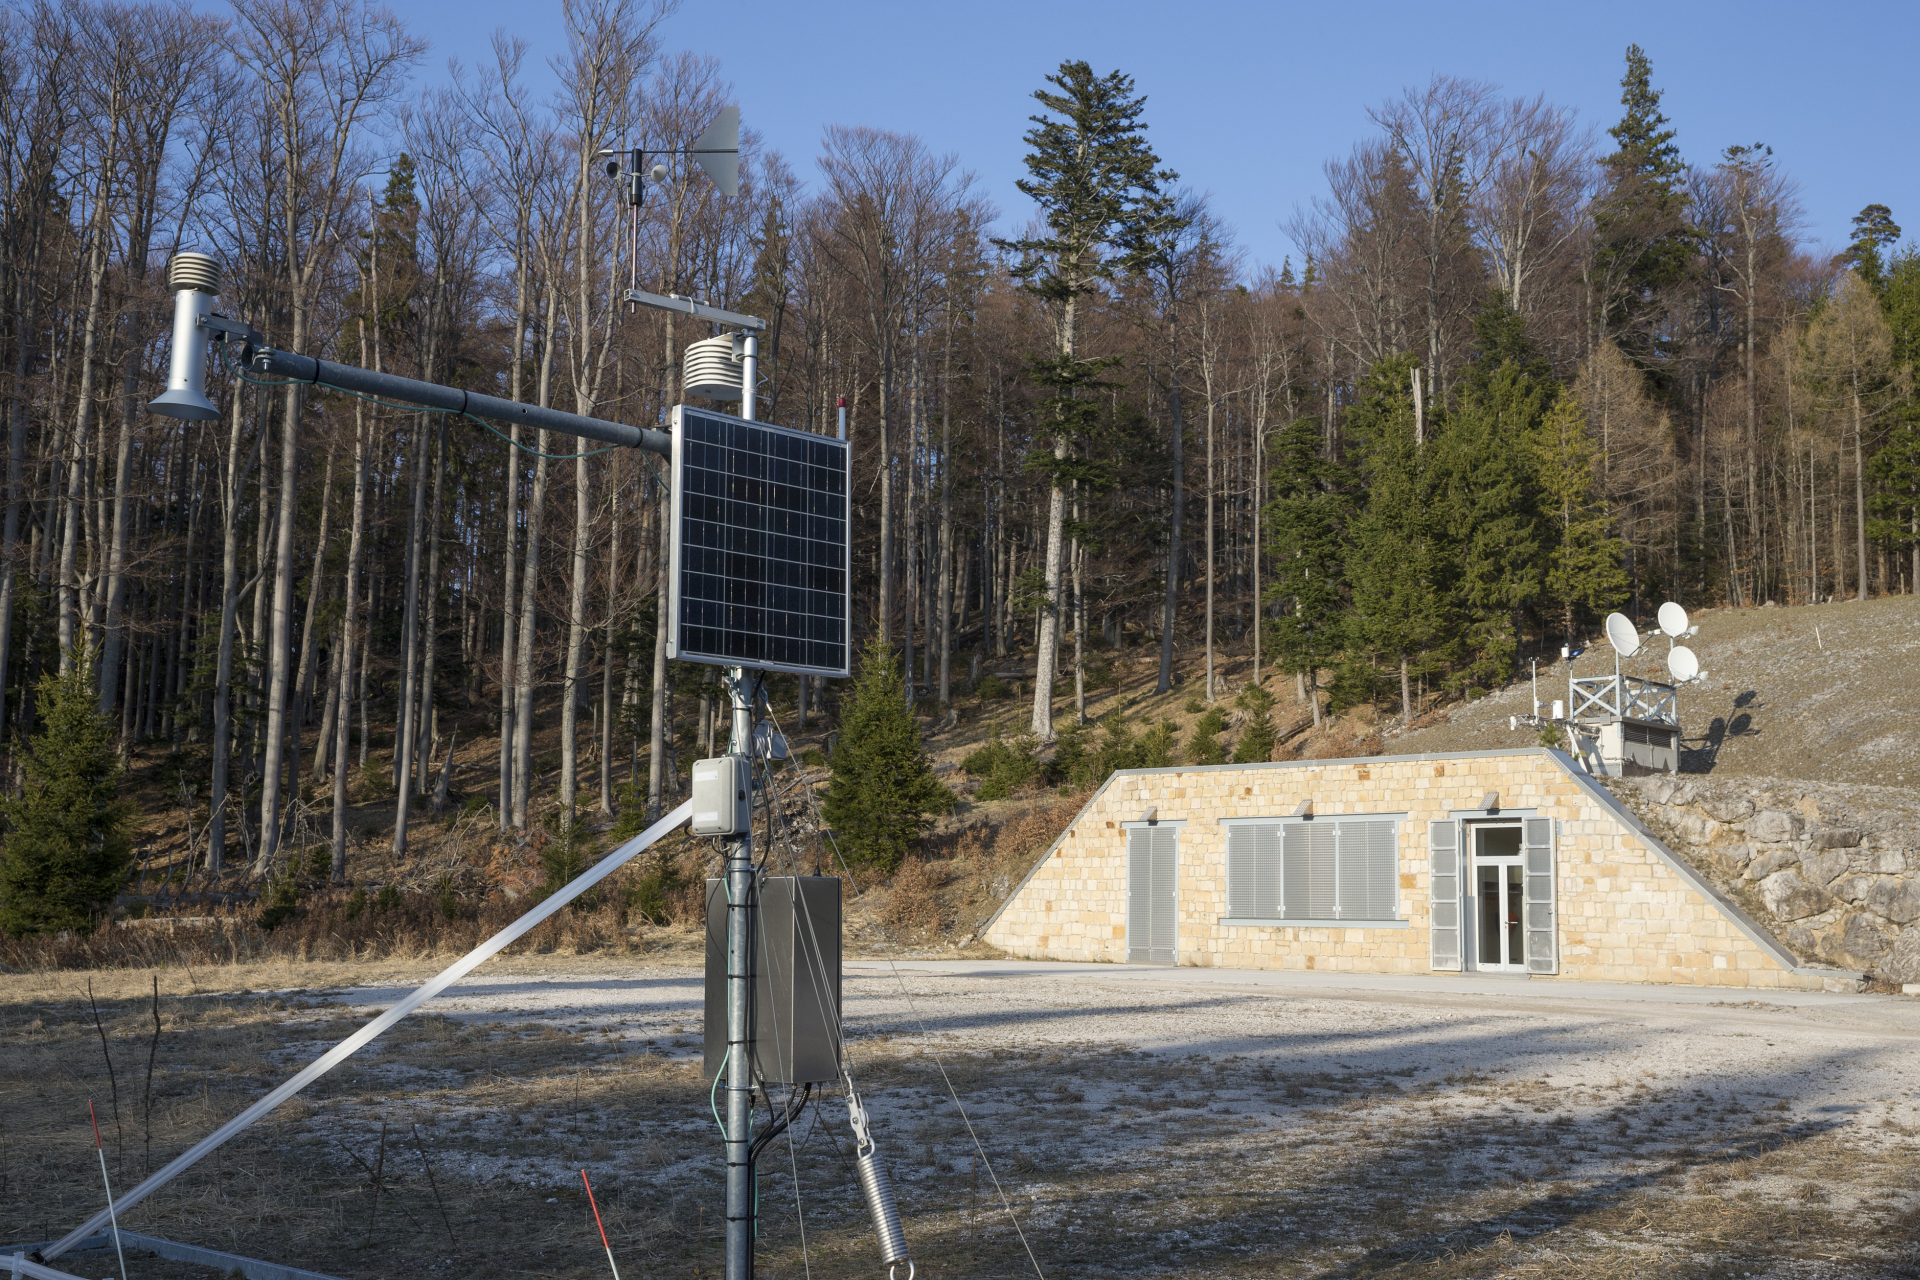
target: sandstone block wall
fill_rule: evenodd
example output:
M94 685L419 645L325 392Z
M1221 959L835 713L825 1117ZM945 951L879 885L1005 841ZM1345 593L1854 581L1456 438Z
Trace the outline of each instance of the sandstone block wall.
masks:
M1797 971L1792 955L1657 843L1605 790L1556 752L1531 747L1516 751L1126 771L1112 776L984 930L983 939L1019 957L1125 962L1127 905L1126 825L1154 807L1160 822L1181 823L1177 869L1178 964L1419 974L1429 972L1427 821L1479 812L1488 791L1498 792L1501 817L1527 812L1556 819L1559 978L1762 988L1819 988L1836 974ZM1316 817L1399 814L1399 927L1226 926L1225 818L1283 817L1310 798Z

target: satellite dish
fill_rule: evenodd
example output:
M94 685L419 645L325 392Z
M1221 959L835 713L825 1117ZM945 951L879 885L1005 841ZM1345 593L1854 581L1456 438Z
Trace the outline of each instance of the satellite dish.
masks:
M1689 618L1686 610L1675 602L1666 602L1660 606L1657 615L1659 628L1670 637L1679 638L1684 636L1689 626Z
M1692 650L1684 646L1675 646L1668 655L1668 668L1676 682L1685 683L1699 675L1699 662Z
M688 152L708 175L722 195L732 197L738 194L739 106L723 107L715 119L692 145Z
M1604 627L1607 640L1621 658L1632 658L1640 649L1640 638L1632 622L1623 614L1616 612L1607 615Z

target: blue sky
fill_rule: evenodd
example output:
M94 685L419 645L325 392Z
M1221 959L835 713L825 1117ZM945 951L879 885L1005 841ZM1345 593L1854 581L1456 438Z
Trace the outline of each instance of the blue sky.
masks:
M1493 3L1343 5L1076 3L881 4L863 0L817 3L689 2L661 30L665 47L714 54L736 90L744 118L810 179L823 125L859 124L917 134L973 171L1006 218L1023 221L1030 210L1016 189L1031 93L1064 57L1130 73L1147 97L1152 142L1185 183L1210 194L1253 261L1277 262L1295 251L1280 225L1323 188L1321 164L1370 132L1365 109L1439 72L1491 81L1514 94L1546 93L1602 130L1616 121L1624 47L1635 41L1647 50L1685 158L1709 165L1729 143L1766 142L1800 186L1808 239L1835 249L1847 241L1850 217L1869 201L1888 204L1911 237L1920 238L1920 173L1913 162L1920 108L1912 73L1920 6L1866 3L1841 6L1699 3L1564 5ZM422 81L443 78L446 60L484 61L497 26L529 40L540 59L561 51L556 6L492 0L388 0L409 25L434 42Z

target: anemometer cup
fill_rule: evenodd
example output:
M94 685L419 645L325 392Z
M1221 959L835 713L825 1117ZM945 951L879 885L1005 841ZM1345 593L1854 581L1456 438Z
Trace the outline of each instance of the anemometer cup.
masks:
M219 264L205 254L176 253L169 266L169 283L176 291L168 390L149 404L149 412L186 421L205 421L217 418L220 413L205 396L204 385L210 330L208 322L220 288Z

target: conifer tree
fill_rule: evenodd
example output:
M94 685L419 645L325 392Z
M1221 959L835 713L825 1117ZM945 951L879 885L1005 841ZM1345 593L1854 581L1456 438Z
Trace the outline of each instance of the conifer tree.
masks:
M1645 365L1657 356L1649 323L1658 309L1659 294L1681 280L1689 269L1694 239L1686 219L1685 164L1674 141L1676 133L1660 110L1661 91L1652 87L1651 61L1637 44L1626 50L1626 71L1621 81L1623 118L1608 131L1619 148L1603 160L1605 191L1594 205L1595 267L1602 288L1601 315L1607 334L1625 351Z
M1345 595L1349 548L1346 525L1353 512L1352 477L1341 465L1322 457L1318 423L1302 419L1281 430L1272 446L1271 493L1264 520L1272 577L1266 592L1268 602L1282 606L1282 615L1269 621L1267 634L1276 663L1284 673L1306 675L1317 724L1319 715L1317 671L1333 663L1344 642L1342 622L1347 606Z
M1555 609L1563 637L1572 640L1580 614L1597 615L1619 606L1628 596L1629 582L1624 567L1625 543L1612 532L1612 518L1598 484L1596 467L1600 455L1578 400L1571 392L1562 392L1547 415L1536 440L1535 451L1540 500L1550 540L1544 588Z
M1854 238L1846 250L1834 257L1833 262L1836 267L1854 271L1877 292L1882 291L1888 281L1883 250L1898 242L1903 230L1893 219L1890 208L1882 204L1869 204L1853 217Z
M1538 595L1542 580L1542 546L1532 446L1548 405L1559 393L1549 368L1526 338L1522 319L1496 294L1476 319L1474 356L1465 373L1459 402L1447 415L1436 459L1435 508L1445 523L1445 538L1453 560L1453 590L1464 620L1461 638L1466 649L1453 671L1454 684L1469 690L1493 687L1513 674L1517 661L1521 614Z
M1087 424L1073 404L1089 375L1079 354L1079 303L1103 282L1146 266L1156 245L1181 221L1161 187L1178 176L1164 169L1144 137L1144 96L1135 96L1132 78L1116 70L1099 78L1085 61L1068 60L1048 80L1055 90L1037 90L1033 96L1050 114L1029 117L1035 127L1026 134L1028 176L1015 185L1041 207L1044 233L998 244L1019 255L1012 273L1027 291L1047 301L1054 309L1055 351L1029 362L1029 371L1047 391L1049 449L1035 450L1028 467L1050 477L1044 580L1031 733L1042 742L1052 741L1051 704L1055 646L1061 630L1061 577L1065 556L1067 491L1075 479L1075 440Z
M831 759L832 779L822 813L851 859L887 871L894 869L932 824L935 816L951 810L955 796L932 774L916 722L908 706L900 659L876 637L863 652L861 673L842 718L841 733Z
M0 858L0 927L15 935L90 928L108 909L125 884L132 865L130 808L116 795L119 770L113 723L98 711L91 653L81 650L61 673L48 672L38 684L38 707L43 725L21 757L26 782L18 798L0 803L6 826Z
M1444 523L1435 507L1436 443L1417 440L1409 380L1416 358L1403 356L1377 363L1363 383L1348 419L1360 475L1367 487L1367 502L1354 519L1349 574L1352 585L1352 613L1347 630L1357 653L1382 657L1399 669L1403 718L1412 719L1412 678L1449 654L1456 621L1448 595L1453 573Z

